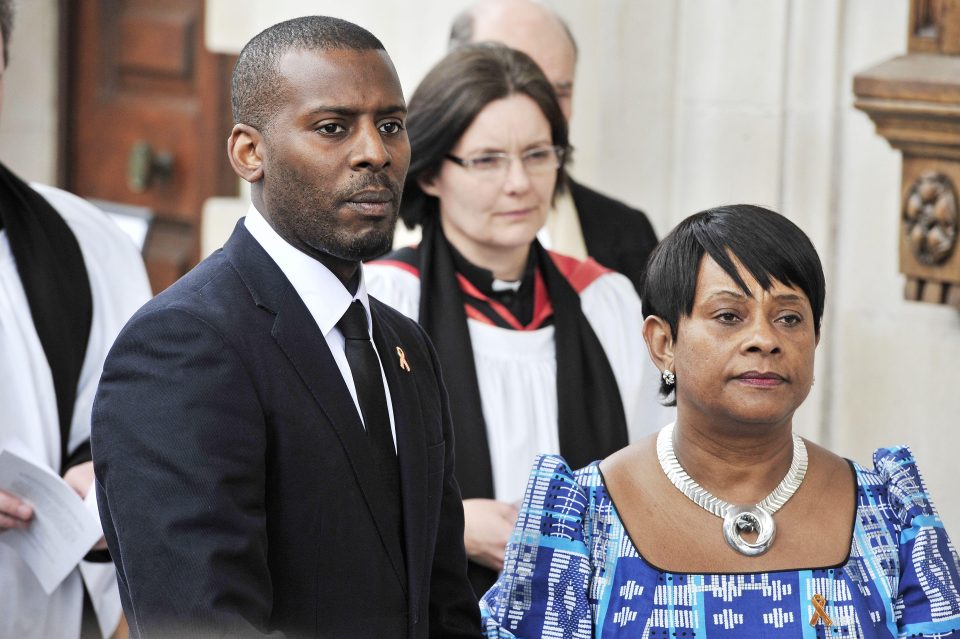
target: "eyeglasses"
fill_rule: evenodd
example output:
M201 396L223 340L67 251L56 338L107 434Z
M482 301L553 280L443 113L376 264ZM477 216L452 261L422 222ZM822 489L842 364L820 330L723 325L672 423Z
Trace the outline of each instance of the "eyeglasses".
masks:
M504 178L509 168L513 154L503 152L481 153L468 158L461 158L451 154L446 154L445 158L451 160L476 176L488 179L493 178ZM543 146L530 149L524 152L519 156L524 169L528 175L540 175L555 171L562 165L567 149L559 146Z

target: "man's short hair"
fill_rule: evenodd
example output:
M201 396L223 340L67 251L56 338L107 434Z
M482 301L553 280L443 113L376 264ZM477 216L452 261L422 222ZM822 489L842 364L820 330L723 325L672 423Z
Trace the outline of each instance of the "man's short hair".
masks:
M448 52L462 46L473 43L473 37L475 25L475 3L462 11L457 15L452 23L448 43ZM562 17L550 8L543 7L553 15L562 27L573 49L575 61L578 57L578 47L572 32L567 23Z
M234 124L244 123L265 134L277 109L278 98L284 95L286 88L279 71L279 61L290 50L320 51L335 50L384 50L384 46L373 34L359 26L341 19L325 16L306 16L278 23L257 34L242 49L233 72L231 94L232 113Z
M14 13L13 0L0 0L0 35L2 35L3 43L2 51L3 59L3 69L5 69L9 59L9 46L12 33L14 18Z

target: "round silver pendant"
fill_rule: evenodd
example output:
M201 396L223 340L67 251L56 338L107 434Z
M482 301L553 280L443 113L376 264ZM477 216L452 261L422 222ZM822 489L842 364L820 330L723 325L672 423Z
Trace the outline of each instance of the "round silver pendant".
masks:
M766 510L753 506L730 505L725 512L723 526L724 537L732 549L746 556L755 556L760 555L767 551L774 540L776 528L773 518ZM743 531L747 532L755 531L759 534L756 542L748 542L739 535Z

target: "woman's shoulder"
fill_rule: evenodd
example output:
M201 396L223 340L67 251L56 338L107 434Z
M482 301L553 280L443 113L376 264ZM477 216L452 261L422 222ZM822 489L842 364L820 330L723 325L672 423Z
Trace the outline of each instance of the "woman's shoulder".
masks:
M641 302L631 282L623 275L601 265L592 258L582 260L550 251L550 257L560 272L579 296L583 312L602 341L612 346L623 345L626 340L642 343L642 337L638 325L643 322ZM627 352L633 353L633 348L626 348Z
M594 291L613 293L616 298L625 296L628 300L637 296L632 284L625 276L600 264L590 256L583 260L549 250L549 256L561 274L582 298L585 294L595 294Z
M541 454L535 458L528 482L521 510L530 513L540 513L554 523L540 526L542 534L549 536L558 531L561 536L570 536L570 522L574 519L581 521L588 516L588 511L594 508L598 496L602 496L603 480L599 470L599 462L594 462L580 469L573 469L562 456L554 454Z
M870 528L870 524L883 522L889 533L890 544L896 548L896 602L900 636L952 636L960 631L960 560L932 501L911 449L905 445L876 449L873 455L873 469L868 469L855 464L861 496L860 519L867 528L862 545L867 552L884 546L883 537Z
M586 288L605 275L613 272L589 257L583 260L551 250L547 252L558 270L579 294Z
M599 460L579 469L573 469L561 454L539 454L534 461L530 477L542 477L548 479L552 484L575 485L587 490L603 482L599 469Z
M905 527L922 522L942 526L920 471L915 457L909 446L892 446L876 449L873 455L873 468L867 468L854 462L860 488L872 492L874 498L888 503L890 508L880 510L894 516L898 523Z
M405 247L392 252L379 259L363 264L364 283L368 293L375 298L394 308L412 319L417 320L419 313L420 289L419 252L417 247Z
M389 267L406 272L418 278L420 275L419 267L420 259L420 245L416 244L396 249L372 261L365 263L366 267Z

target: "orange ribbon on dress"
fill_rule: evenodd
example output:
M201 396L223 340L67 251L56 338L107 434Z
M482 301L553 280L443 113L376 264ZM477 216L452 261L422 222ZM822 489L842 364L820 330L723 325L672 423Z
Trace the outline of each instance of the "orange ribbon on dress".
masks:
M811 603L814 607L815 611L809 622L810 626L816 626L819 621L823 621L825 626L830 626L834 623L827 614L825 607L826 603L826 599L820 594L816 594L811 598Z
M396 346L396 350L399 360L399 364L400 368L407 372L411 372L411 368L406 358L405 354L403 350L400 346Z

